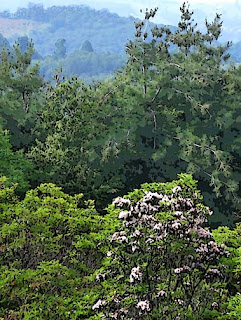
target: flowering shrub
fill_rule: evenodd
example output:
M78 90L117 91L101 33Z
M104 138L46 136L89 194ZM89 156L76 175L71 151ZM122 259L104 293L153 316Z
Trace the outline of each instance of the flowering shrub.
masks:
M219 245L215 242L209 229L205 227L208 215L213 214L208 208L201 204L202 197L196 189L196 182L188 175L179 175L180 180L169 183L162 183L144 184L140 190L136 190L123 198L117 198L109 208L110 218L118 217L121 222L119 229L114 232L110 238L106 248L106 256L102 269L95 273L96 279L102 283L102 294L92 307L96 314L95 319L180 319L215 319L223 309L226 293L223 277L223 270L219 262L221 257L228 257L224 244Z

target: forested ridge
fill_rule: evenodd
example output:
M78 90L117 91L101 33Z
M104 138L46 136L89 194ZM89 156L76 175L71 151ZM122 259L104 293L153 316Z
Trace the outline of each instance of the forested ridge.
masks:
M135 22L140 20L131 16L129 17L121 17L116 14L110 12L106 9L96 10L84 5L66 6L53 6L45 9L41 4L32 4L27 8L19 8L14 14L7 11L0 12L0 32L11 45L16 41L21 44L22 50L26 49L26 45L31 38L34 43L35 52L32 58L34 63L37 63L40 67L40 73L46 80L51 80L56 69L62 70L64 76L78 76L86 82L90 83L94 79L104 79L125 65L127 58L125 50L125 44L130 40L134 40L135 26ZM236 63L240 63L240 54L239 52L240 42L232 44L228 51L231 55L230 61ZM155 26L151 21L146 27L148 32ZM178 28L174 26L168 26L173 33ZM216 46L221 44L218 40L212 43ZM157 27L165 27L162 23ZM0 38L0 43L4 40ZM86 42L90 44L87 47Z
M54 6L44 9L43 5L34 5L28 8L19 8L15 13L5 12L0 13L0 18L10 19L14 21L18 20L35 21L40 23L38 30L34 29L25 34L34 41L36 48L42 56L52 54L55 48L55 42L63 37L66 41L66 49L69 54L81 48L84 41L87 40L94 44L94 50L97 52L105 52L126 54L124 46L127 41L134 38L135 25L134 23L137 19L131 16L127 18L121 17L114 13L111 13L107 10L96 10L87 6L82 5L70 6ZM17 31L16 36L12 35L9 40L15 40L17 36ZM42 39L45 39L44 44Z
M206 21L206 32L200 32L188 5L184 3L180 9L181 16L177 29L150 24L158 9L145 10L143 21L136 21L134 38L125 45L127 60L123 67L110 77L90 82L76 76L66 78L60 70L56 70L52 82L46 82L40 73L40 67L33 57L38 54L32 41L25 38L13 45L0 38L0 70L0 248L0 319L125 319L208 320L241 319L240 275L240 210L241 206L240 179L241 67L230 62L229 50L231 42L221 46L218 42L222 27L221 15L217 14L213 22ZM56 41L54 56L65 56L65 40ZM93 55L93 46L85 40L80 51Z

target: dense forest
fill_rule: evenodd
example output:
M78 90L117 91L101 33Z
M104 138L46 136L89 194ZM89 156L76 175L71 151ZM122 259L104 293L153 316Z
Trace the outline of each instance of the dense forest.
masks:
M26 37L21 37L13 44L4 38L0 38L0 249L0 319L53 319L200 320L226 320L241 319L241 236L240 210L241 206L241 140L239 136L241 119L241 66L230 62L231 43L221 44L217 41L223 28L219 13L212 22L206 21L206 32L201 32L193 19L193 13L185 2L180 9L180 21L177 28L150 24L158 9L145 10L143 21L136 20L134 34L125 46L126 60L121 60L117 53L95 53L98 47L88 36L80 48L67 55L66 41L63 37L55 39L54 55L42 59L51 64L59 60L67 64L68 59L73 59L73 68L78 69L77 56L86 65L86 57L93 60L92 71L79 71L87 77L66 76L61 69L62 65L57 65L52 82L45 80L40 70L42 52ZM17 11L14 18L29 19L30 9ZM50 8L37 18L48 23ZM103 77L89 81L96 68Z

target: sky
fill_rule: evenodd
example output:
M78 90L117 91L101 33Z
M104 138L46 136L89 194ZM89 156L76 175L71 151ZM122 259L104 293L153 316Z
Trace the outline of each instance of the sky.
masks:
M121 16L132 16L140 18L143 18L143 14L140 13L140 9L159 7L159 9L154 21L153 22L173 25L177 25L180 15L179 7L185 0L7 0L0 0L0 11L7 10L14 12L20 7L28 7L29 2L37 4L42 3L45 8L54 5L74 5L72 4L80 5L82 4L87 5L98 10L105 8L111 12L119 14ZM222 13L223 27L223 34L225 38L225 33L230 39L230 33L234 41L241 41L241 0L189 0L190 7L194 10L194 18L200 27L203 25L206 17L210 22L215 18L215 12Z
M149 7L157 4L158 5L163 4L166 6L175 4L179 4L183 3L183 0L41 0L9 0L11 1L0 0L0 10L7 10L14 11L20 7L27 7L28 3L30 2L38 4L38 3L42 3L45 7L55 5L63 5L82 4L86 4L90 3L97 7L107 6L112 7L125 6L125 5L133 7L143 6L147 6ZM216 6L224 4L229 5L233 3L237 2L241 4L241 0L189 0L190 4L195 6L195 7L199 4L203 5L204 4L209 7L212 6Z

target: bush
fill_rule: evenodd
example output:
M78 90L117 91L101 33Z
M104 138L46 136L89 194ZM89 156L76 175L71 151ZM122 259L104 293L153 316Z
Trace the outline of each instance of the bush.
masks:
M220 258L228 255L224 245L217 245L209 229L204 227L207 222L207 216L211 214L210 209L201 204L202 197L196 189L196 182L188 175L180 175L180 180L165 184L161 183L144 184L140 190L136 190L123 198L117 198L109 208L109 220L117 216L122 223L116 224L116 230L109 239L105 249L106 255L102 268L95 273L96 279L102 283L103 291L92 307L96 312L96 319L193 319L216 319L223 311L226 298L226 291L222 271L219 265Z
M82 195L70 196L63 192L53 184L44 184L33 190L28 191L24 199L20 202L14 195L14 187L5 187L3 178L0 183L0 248L1 252L0 259L0 318L18 319L86 319L91 309L91 302L94 303L95 295L93 287L88 280L88 276L98 267L102 256L97 246L102 234L102 219L96 211L92 201L82 202Z
M241 239L241 223L237 223L235 228L231 229L227 227L220 227L212 232L217 243L224 243L227 247L227 249L231 255L227 258L223 258L223 262L225 273L226 282L228 283L229 297L227 307L227 313L222 317L220 319L230 320L235 319L241 319L241 297L240 293L241 287Z

